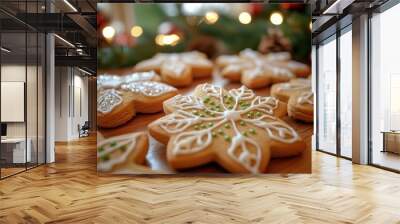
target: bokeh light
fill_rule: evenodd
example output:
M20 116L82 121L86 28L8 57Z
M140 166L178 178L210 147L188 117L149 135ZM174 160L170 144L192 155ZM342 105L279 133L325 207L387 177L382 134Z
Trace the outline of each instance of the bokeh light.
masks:
M238 20L239 18L240 23L244 24L248 24L250 23L252 19L251 15L247 12L241 12L239 15Z
M104 38L108 39L112 39L114 37L115 33L115 29L111 26L107 26L103 28L102 33L104 37Z
M213 24L217 22L219 18L219 16L216 12L212 11L210 11L206 13L205 16L206 23L211 24Z
M143 31L142 27L138 26L133 26L131 30L131 34L133 37L137 37L136 38L141 36L143 32Z
M275 25L281 25L283 21L283 15L279 12L275 12L271 14L270 19L271 23Z

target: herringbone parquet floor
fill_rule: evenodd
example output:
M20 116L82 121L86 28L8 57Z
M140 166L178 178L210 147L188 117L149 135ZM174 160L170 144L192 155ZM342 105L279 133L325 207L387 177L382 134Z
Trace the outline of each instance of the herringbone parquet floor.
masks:
M99 177L96 173L95 159L96 155L94 138L88 138L82 141L69 144L58 144L57 149L57 163L40 167L22 174L0 181L0 223L155 223L268 223L368 223L375 224L400 223L400 175L375 168L366 166L353 165L348 161L318 152L313 152L313 175L271 175L260 177L237 176L233 177L129 177L125 176L109 177Z

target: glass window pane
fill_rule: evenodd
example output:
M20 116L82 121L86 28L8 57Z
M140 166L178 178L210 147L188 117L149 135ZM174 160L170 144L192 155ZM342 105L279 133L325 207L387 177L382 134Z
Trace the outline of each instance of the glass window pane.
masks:
M324 44L319 46L318 51L318 149L332 153L336 153L336 39L332 37L332 40Z
M9 50L6 51L2 50L1 65L1 121L4 130L2 134L1 147L2 177L8 176L25 170L25 163L30 161L30 149L28 144L28 151L26 151L26 131L25 108L26 74L26 32L2 32L1 37L1 46Z
M341 155L347 157L352 158L352 34L351 30L341 35L340 40L340 104L341 138L341 145L340 149L341 151Z
M399 108L400 84L400 64L398 58L398 52L400 52L400 45L397 43L400 38L400 32L392 27L398 27L398 21L400 21L400 4L399 4L382 13L374 15L371 20L372 30L372 56L371 92L372 100L371 98L372 144L372 163L393 169L400 170L400 112ZM385 137L383 132L388 132Z

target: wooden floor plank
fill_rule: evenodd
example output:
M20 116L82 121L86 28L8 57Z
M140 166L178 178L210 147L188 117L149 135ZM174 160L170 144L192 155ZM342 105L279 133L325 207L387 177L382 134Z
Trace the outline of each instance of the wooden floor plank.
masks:
M355 165L348 161L318 152L313 152L313 174L271 175L259 177L240 175L233 177L168 177L98 176L96 172L96 160L95 137L90 137L68 144L57 144L56 155L56 163L40 167L0 181L0 223L164 223L342 223L400 223L400 175L368 166Z

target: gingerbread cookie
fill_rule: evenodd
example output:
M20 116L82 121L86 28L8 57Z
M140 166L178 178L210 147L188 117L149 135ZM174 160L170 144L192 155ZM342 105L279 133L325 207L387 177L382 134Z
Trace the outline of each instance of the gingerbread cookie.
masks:
M221 73L222 76L232 81L241 81L241 83L250 88L258 88L267 86L273 83L286 82L295 77L295 75L288 69L276 63L275 64L272 56L268 58L268 57L250 49L246 49L241 51L238 56L221 56L217 58L216 63L222 68ZM275 61L279 61L277 58Z
M97 88L98 90L111 88L116 89L120 88L121 85L133 82L150 81L159 81L162 79L153 71L149 71L151 72L138 72L130 74L123 75L101 74L97 76Z
M307 78L311 73L311 69L309 65L299 62L291 60L289 61L280 61L276 62L276 65L285 68L289 70L298 77L303 78Z
M310 91L311 89L311 80L302 78L297 78L299 79L294 79L289 82L285 83L281 83L275 84L271 87L271 95L275 97L284 102L288 102L290 97L295 94L300 93L306 91Z
M106 139L98 140L97 147L97 167L98 171L103 172L118 172L118 170L122 170L131 168L135 169L141 165L145 163L145 157L147 153L148 149L148 135L144 132L139 132L135 133L131 133Z
M163 81L171 85L178 87L183 86L187 86L191 84L194 78L204 77L208 77L212 75L213 65L211 61L207 59L206 55L196 51L191 52L177 53L162 53L156 54L153 58L149 59L143 61L138 63L135 67L135 71L149 71L153 70L162 75L161 76Z
M152 81L145 81L143 82L133 82L122 84L118 90L113 89L109 89L98 91L97 104L97 118L99 127L110 128L119 126L127 122L135 116L136 112L145 113L154 113L162 110L162 102L176 95L178 90L166 84Z
M203 84L196 87L193 95L185 96L179 95L164 102L164 110L168 115L153 122L149 125L150 134L159 141L167 145L167 159L170 165L176 169L190 168L214 161L218 163L227 170L234 173L256 173L265 172L271 157L280 157L297 155L305 149L305 144L295 130L279 118L285 115L286 104L279 102L276 98L256 96L253 91L243 86L238 89L227 90L210 84Z
M288 104L288 112L289 116L297 120L300 120L306 122L313 122L313 118L314 102L313 93L310 91L303 91L305 92L297 93L290 97Z

